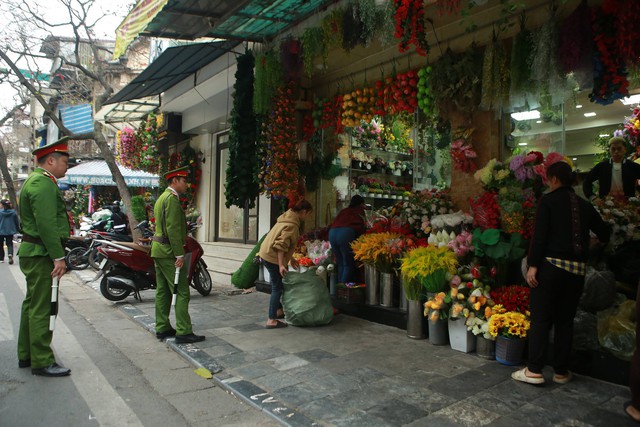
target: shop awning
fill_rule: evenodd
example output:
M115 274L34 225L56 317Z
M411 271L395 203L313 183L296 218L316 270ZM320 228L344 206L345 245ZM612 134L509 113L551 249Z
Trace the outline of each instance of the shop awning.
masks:
M125 87L107 101L105 105L149 97L160 94L226 53L238 45L237 41L220 41L216 42L191 44L172 47L167 49L140 74Z
M333 0L200 0L140 0L120 25L116 34L116 45L120 47L117 52L123 53L127 46L137 35L132 37L120 29L137 29L143 27L137 34L154 37L188 40L193 40L204 37L230 40L262 42L273 38L334 2ZM145 15L142 11L149 9L154 13Z
M141 121L151 112L157 109L160 105L160 96L153 96L146 98L131 100L103 106L100 110L96 112L95 119L119 130L127 126L136 129Z
M57 181L62 184L79 185L116 186L115 182L108 166L105 161L88 161L69 169L64 177ZM158 187L159 183L158 176L147 172L132 170L120 165L119 168L128 187Z

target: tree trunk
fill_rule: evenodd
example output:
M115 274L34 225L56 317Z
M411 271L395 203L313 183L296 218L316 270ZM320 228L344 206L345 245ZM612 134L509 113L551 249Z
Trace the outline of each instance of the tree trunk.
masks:
M16 194L14 184L9 170L7 164L7 157L2 143L0 143L0 170L2 174L3 179L7 187L10 202L18 214L19 216L19 206L17 202Z
M142 237L141 232L135 228L138 224L133 214L131 207L131 195L125 182L124 178L117 165L114 154L109 146L103 133L103 127L101 123L97 121L94 121L94 139L100 150L111 172L123 202L126 208L126 213L134 240Z

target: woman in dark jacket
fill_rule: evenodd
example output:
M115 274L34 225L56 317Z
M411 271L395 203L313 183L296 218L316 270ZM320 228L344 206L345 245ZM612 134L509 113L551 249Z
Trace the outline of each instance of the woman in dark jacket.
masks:
M354 255L350 245L358 237L365 231L364 212L365 207L364 200L361 196L356 195L351 198L349 206L339 212L332 224L330 225L329 236L332 251L335 255L338 271L338 283L344 283L353 282L355 279L355 264Z
M534 231L527 260L528 268L526 276L527 282L531 288L530 299L531 325L529 333L529 355L527 367L513 373L512 378L518 381L534 384L543 384L545 380L542 373L548 342L550 328L554 327L553 357L552 364L554 371L553 382L561 384L567 383L572 378L568 368L572 345L573 323L579 299L583 290L590 239L590 231L594 232L601 243L608 243L610 236L610 230L593 206L576 195L571 186L573 179L571 168L567 163L560 161L549 166L547 173L550 191L542 197L537 208Z
M3 210L0 211L0 262L4 262L5 253L4 249L4 245L6 242L9 264L13 264L13 236L18 232L19 226L18 216L13 209L9 200L3 199L0 203L2 204Z

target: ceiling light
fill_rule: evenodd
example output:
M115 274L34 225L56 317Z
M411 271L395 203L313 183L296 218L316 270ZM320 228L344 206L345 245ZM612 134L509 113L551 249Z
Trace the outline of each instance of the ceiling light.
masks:
M573 161L577 161L578 160L577 157L573 157L572 159Z
M599 137L602 138L608 137L611 135L607 134L600 134Z
M590 112L588 113L584 113L584 116L587 117L592 117L596 116L596 113L594 112Z
M583 107L581 104L579 104L574 107L577 109L579 109Z
M625 105L631 105L640 103L640 94L635 94L637 95L631 95L631 96L620 99L621 102Z
M520 146L527 146L527 143L525 142L521 142L517 144Z
M534 119L539 119L540 117L540 112L537 110L530 110L532 111L519 112L515 113L511 113L511 117L516 120L519 121L529 120Z
M536 123L538 124L542 123L542 120L537 120Z

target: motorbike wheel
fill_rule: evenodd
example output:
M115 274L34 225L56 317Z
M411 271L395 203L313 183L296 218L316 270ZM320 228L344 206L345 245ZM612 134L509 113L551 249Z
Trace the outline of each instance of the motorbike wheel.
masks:
M193 275L192 280L192 286L203 296L209 295L212 289L212 280L210 275L205 265L200 259L196 265L196 270Z
M99 252L98 252L97 248L93 248L88 256L88 262L91 267L96 270L100 270L100 264L105 257Z
M103 296L107 299L111 301L121 301L128 297L131 292L130 290L117 289L109 287L107 278L112 274L108 273L102 278L100 285L100 290Z
M89 262L88 258L85 254L86 248L78 247L69 251L65 257L65 261L69 269L74 270L81 270L85 269L89 266Z

